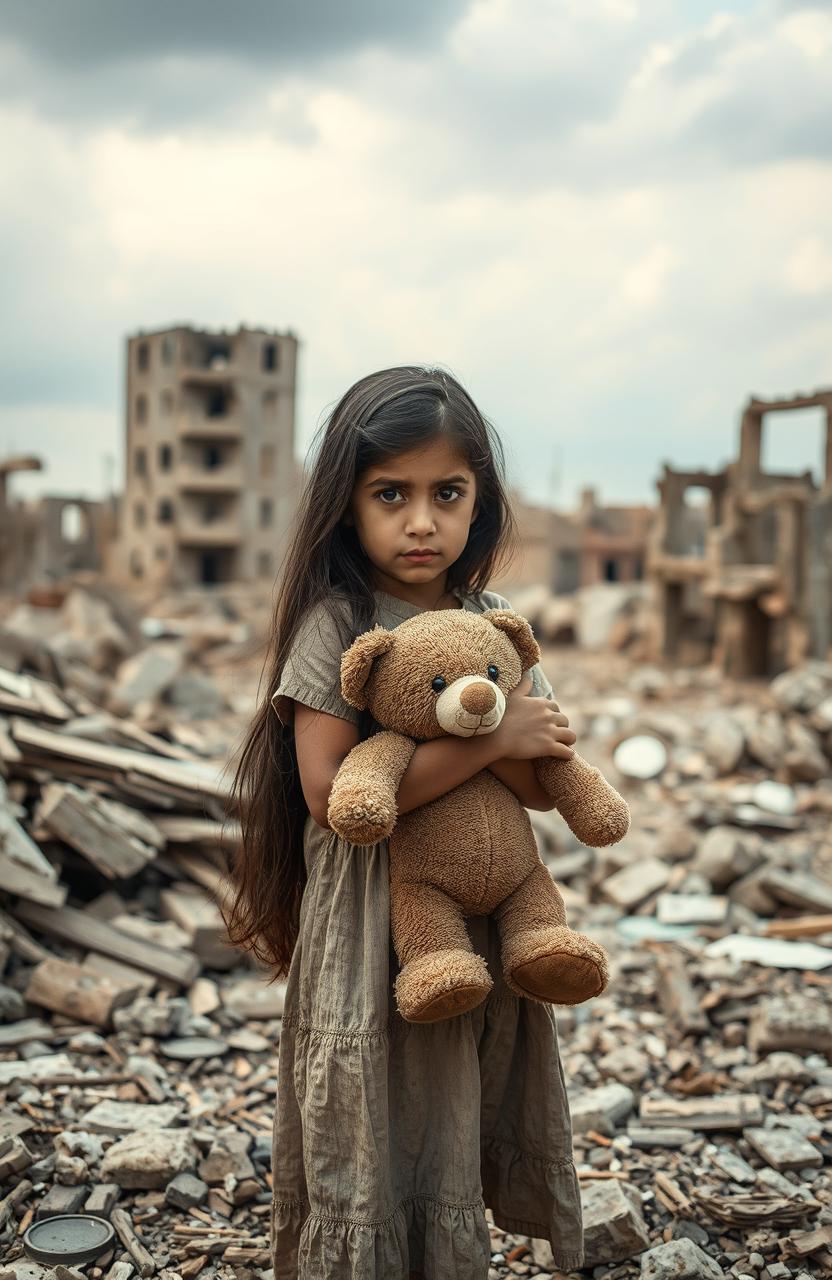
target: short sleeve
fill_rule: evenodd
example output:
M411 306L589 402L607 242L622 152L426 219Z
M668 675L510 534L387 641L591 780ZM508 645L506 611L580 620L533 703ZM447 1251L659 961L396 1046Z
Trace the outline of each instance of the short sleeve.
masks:
M529 696L540 696L555 701L553 688L539 662L529 669L532 679L532 686L529 692ZM480 594L480 600L484 609L503 609L515 611L509 601L494 591L485 591Z
M341 657L345 649L331 601L322 601L310 608L302 619L285 660L278 684L271 694L271 703L281 723L292 726L294 718L294 700L359 725L359 711L346 702L341 693L340 672Z

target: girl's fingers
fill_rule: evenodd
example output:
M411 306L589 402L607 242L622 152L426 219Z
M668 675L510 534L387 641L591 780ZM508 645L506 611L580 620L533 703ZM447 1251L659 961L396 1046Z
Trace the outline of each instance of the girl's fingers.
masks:
M568 726L569 721L567 716L563 713L558 712L555 716L555 723L559 725L564 727Z
M551 756L556 758L571 759L574 755L574 750L565 744L557 742L550 752Z

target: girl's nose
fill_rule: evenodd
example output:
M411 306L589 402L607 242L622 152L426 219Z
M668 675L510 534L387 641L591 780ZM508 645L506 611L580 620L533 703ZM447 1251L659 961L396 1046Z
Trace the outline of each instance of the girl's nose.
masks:
M432 531L435 527L434 518L428 509L420 510L412 506L408 512L407 531L419 534Z

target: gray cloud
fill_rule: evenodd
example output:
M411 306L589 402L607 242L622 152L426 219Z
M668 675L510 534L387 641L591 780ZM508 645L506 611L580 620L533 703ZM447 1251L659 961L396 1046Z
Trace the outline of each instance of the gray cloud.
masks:
M274 65L349 50L368 44L420 47L432 43L467 6L468 0L423 0L418 4L392 4L387 0L263 0L175 0L144 0L140 3L119 3L112 0L78 0L57 4L52 0L0 0L0 32L8 39L57 66L88 70L91 66L174 57L189 59L206 55Z

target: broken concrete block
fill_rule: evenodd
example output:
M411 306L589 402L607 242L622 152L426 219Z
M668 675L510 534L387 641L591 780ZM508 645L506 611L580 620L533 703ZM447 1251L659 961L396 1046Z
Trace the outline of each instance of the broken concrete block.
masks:
M631 911L652 894L664 888L670 877L670 868L658 859L647 857L630 866L623 867L607 879L602 886L603 895L623 911Z
M763 999L750 1020L748 1035L748 1047L755 1053L767 1053L773 1050L792 1050L832 1055L832 1002L820 995L793 993L787 996L771 996Z
M91 1108L82 1118L82 1122L88 1131L119 1136L138 1130L165 1128L174 1128L181 1114L181 1107L175 1103L147 1104L108 1100L102 1100Z
M165 1187L178 1173L193 1170L198 1158L197 1148L189 1132L185 1129L138 1130L122 1138L107 1150L101 1164L101 1177L115 1182L123 1188L160 1189Z
M745 1130L744 1136L766 1162L780 1172L791 1169L818 1167L822 1165L823 1159L821 1152L806 1139L800 1135L787 1129L753 1127Z
M632 1090L620 1083L612 1083L593 1089L585 1090L569 1098L573 1133L583 1133L590 1129L609 1135L614 1134L616 1125L628 1115L633 1108L635 1100Z
M644 1250L649 1245L649 1234L642 1214L640 1197L635 1189L617 1180L591 1181L581 1188L581 1197L584 1237L584 1266L588 1268L631 1258Z
M724 890L735 881L760 865L763 860L762 852L753 844L751 839L730 826L718 826L711 829L703 838L692 862L692 869L702 872L718 892Z
M189 1209L204 1203L208 1193L208 1187L206 1183L192 1173L180 1173L167 1186L165 1190L165 1199L167 1203L183 1209Z
M689 1238L680 1238L656 1246L641 1255L641 1272L642 1280L723 1280L723 1269L702 1249Z

